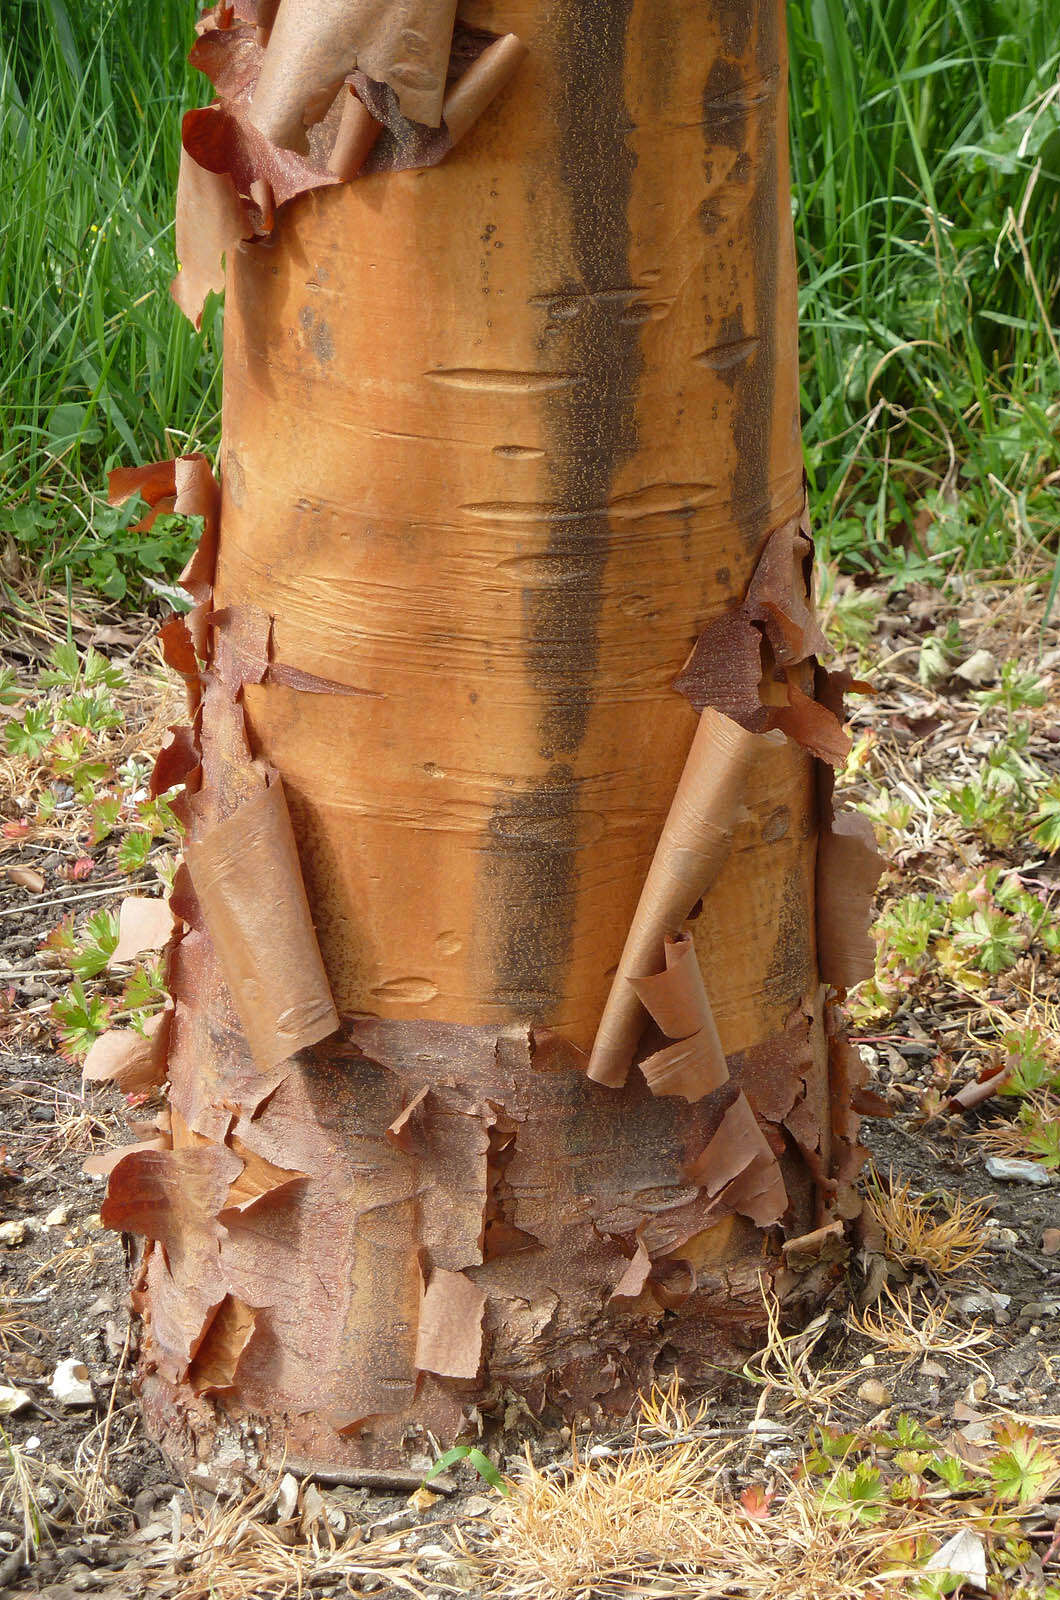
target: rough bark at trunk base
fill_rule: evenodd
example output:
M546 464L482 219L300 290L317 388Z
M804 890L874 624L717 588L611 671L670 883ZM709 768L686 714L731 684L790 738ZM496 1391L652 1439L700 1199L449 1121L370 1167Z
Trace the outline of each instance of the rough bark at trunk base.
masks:
M104 1218L149 1240L134 1297L146 1320L140 1375L148 1421L174 1454L236 1469L283 1456L331 1470L391 1466L430 1432L443 1441L516 1395L534 1410L624 1409L658 1369L701 1375L757 1342L764 1289L812 1298L837 1277L857 1158L851 1063L822 986L857 981L874 862L862 831L833 814L828 762L842 759L841 685L816 668L799 436L793 256L788 204L783 6L776 0L467 1L455 53L515 30L528 52L481 122L436 166L457 133L404 125L391 102L402 73L350 79L370 113L390 119L359 178L336 187L312 132L299 197L281 204L296 158L263 142L250 90L261 51L253 27L208 28L200 41L224 103L189 120L195 191L214 195L209 240L228 239L223 470L220 507L202 462L134 480L155 504L206 512L206 539L187 581L199 605L168 651L188 679L194 723L160 758L159 785L186 777L190 845L172 904L183 930L170 951L169 1131L115 1166Z

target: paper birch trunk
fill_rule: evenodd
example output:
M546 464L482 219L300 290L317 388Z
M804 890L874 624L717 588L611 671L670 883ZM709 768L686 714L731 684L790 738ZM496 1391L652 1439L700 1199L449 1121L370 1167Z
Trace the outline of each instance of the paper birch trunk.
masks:
M193 723L163 751L157 782L187 781L188 858L173 897L172 1011L155 1052L170 1119L114 1168L105 1218L146 1240L134 1298L145 1319L139 1378L150 1423L174 1455L252 1472L263 1458L350 1471L394 1468L431 1433L444 1443L515 1395L544 1417L623 1407L660 1371L702 1376L758 1338L765 1286L794 1306L835 1283L858 1160L848 1056L828 998L865 971L864 904L876 869L861 829L832 811L829 762L842 758L841 683L817 667L801 460L783 0L462 0L447 90L438 86L453 8L423 0L396 45L391 3L283 0L270 38L264 10L217 11L195 47L217 81L222 105L186 124L176 293L193 315L227 251L220 501L199 457L130 477L155 504L205 512L206 538L186 580L198 605L168 649L188 680ZM504 57L491 98L456 71Z

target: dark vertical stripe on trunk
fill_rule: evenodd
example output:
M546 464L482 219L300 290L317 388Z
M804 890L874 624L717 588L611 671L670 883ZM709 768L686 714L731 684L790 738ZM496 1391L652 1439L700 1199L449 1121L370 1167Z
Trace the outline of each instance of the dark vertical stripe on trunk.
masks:
M580 382L555 396L551 411L552 524L548 547L559 581L527 590L526 618L530 672L543 702L540 727L541 753L548 759L574 754L583 738L593 694L601 581L608 554L609 525L606 511L615 471L636 447L635 403L640 363L637 326L629 317L629 207L635 158L627 137L630 125L624 92L625 49L633 0L565 0L558 10L556 63L560 78L561 178L568 205L574 274L544 302L548 319L541 342L560 368L580 374Z
M776 360L778 245L776 126L776 96L773 92L762 102L756 118L757 160L754 165L754 190L745 224L754 242L753 332L758 341L755 352L739 375L733 419L733 437L737 460L732 482L734 515L748 550L758 550L770 532L770 472ZM777 0L758 0L758 26L755 67L761 80L777 85Z
M523 597L528 674L540 700L539 752L553 766L541 788L512 796L491 818L488 880L495 940L495 994L523 1019L544 1016L569 958L575 908L578 781L567 764L584 738L593 696L603 573L608 559L610 528L607 510L616 470L636 449L636 389L641 365L629 262L631 181L635 163L624 91L625 55L632 0L563 0L557 10L555 66L559 77L560 175L568 206L572 258L570 274L539 298L544 325L539 342L551 365L580 375L573 388L555 395L549 414L551 483L545 580L528 586Z

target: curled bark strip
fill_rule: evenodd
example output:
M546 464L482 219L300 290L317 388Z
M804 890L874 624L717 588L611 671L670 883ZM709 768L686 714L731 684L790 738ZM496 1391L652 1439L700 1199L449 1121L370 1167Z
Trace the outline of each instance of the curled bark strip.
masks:
M514 75L527 54L527 48L515 34L508 34L493 41L457 80L446 96L444 106L444 119L452 145L456 146Z
M382 131L382 124L373 117L367 107L355 92L352 85L347 85L347 93L343 99L338 131L328 159L328 169L342 182L351 181L362 169Z
M94 1042L84 1061L82 1075L84 1082L111 1082L124 1094L137 1093L165 1082L168 1037L172 1013L165 1009L147 1022L143 1034L131 1028L108 1030Z
M777 1159L742 1090L726 1112L716 1133L701 1154L685 1168L689 1178L703 1187L709 1196L748 1216L760 1227L767 1227L779 1221L788 1207L788 1199Z
M1011 1059L1007 1059L993 1069L984 1077L974 1079L946 1099L946 1109L955 1112L973 1109L984 1103L1001 1090L1012 1075L1013 1064Z
M204 19L189 59L214 83L218 97L212 105L187 112L182 125L183 148L177 199L177 250L180 269L170 289L182 311L199 327L206 294L223 290L225 262L240 242L272 232L275 210L300 194L372 173L435 164L461 139L515 72L526 51L514 34L498 38L455 23L455 0L413 0L399 8L383 0L284 0L270 29L257 26L221 6Z
M686 933L676 937L667 936L664 941L666 969L661 973L629 980L635 992L664 1035L676 1042L639 1063L653 1094L675 1094L694 1102L728 1080L729 1073L692 939Z
M875 888L884 865L876 849L872 825L867 817L852 811L842 811L832 817L829 827L820 835L816 879L817 905L817 940L820 971L823 981L843 991L872 976L876 951L869 930L870 909Z
M487 1299L486 1292L460 1272L437 1269L432 1274L421 1301L416 1347L415 1364L418 1370L452 1378L475 1379L481 1360L483 1333L482 1323Z
M200 328L207 295L224 293L226 263L243 238L253 237L253 230L230 174L207 171L182 147L178 175L175 222L175 242L178 270L169 287L173 300L196 329Z
M287 143L302 136L304 106L316 95L357 68L393 89L404 117L435 128L441 120L457 0L411 0L397 8L390 0L282 0L274 21L250 109L255 122L275 143Z
M313 927L282 783L278 781L245 801L231 817L186 846L186 860L197 897L255 1061L265 1071L337 1030L339 1024Z
M646 1019L631 980L659 970L664 960L664 936L678 934L696 901L706 892L728 853L731 829L743 797L748 769L759 741L730 719L709 708L703 712L649 871L602 1017L589 1062L588 1075L593 1081L615 1087L623 1085Z
M188 1380L195 1393L217 1393L233 1387L240 1359L253 1334L258 1312L232 1294L225 1296L210 1322L189 1368Z

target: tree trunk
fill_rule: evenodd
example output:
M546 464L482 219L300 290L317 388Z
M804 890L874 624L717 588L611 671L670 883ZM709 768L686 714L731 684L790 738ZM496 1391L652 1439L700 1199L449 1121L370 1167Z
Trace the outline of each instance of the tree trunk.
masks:
M842 756L841 685L816 668L801 460L782 0L464 0L443 109L429 63L450 44L445 3L422 0L395 55L343 0L283 0L273 31L219 11L195 48L221 99L186 122L178 298L193 312L228 249L221 496L199 458L126 476L158 505L205 513L206 537L186 580L199 605L166 639L188 682L194 723L162 752L156 784L187 778L189 839L168 966L176 1009L160 1031L172 1125L114 1167L105 1218L147 1240L134 1295L145 1321L140 1380L150 1424L174 1454L238 1468L279 1456L317 1468L390 1468L428 1431L449 1442L472 1414L520 1396L533 1411L623 1407L660 1366L702 1375L757 1339L766 1283L785 1299L819 1295L838 1275L857 1162L848 1055L827 996L863 974L871 851L854 819L832 813L829 762ZM457 145L495 62L495 98ZM299 114L319 90L324 120L306 135Z

